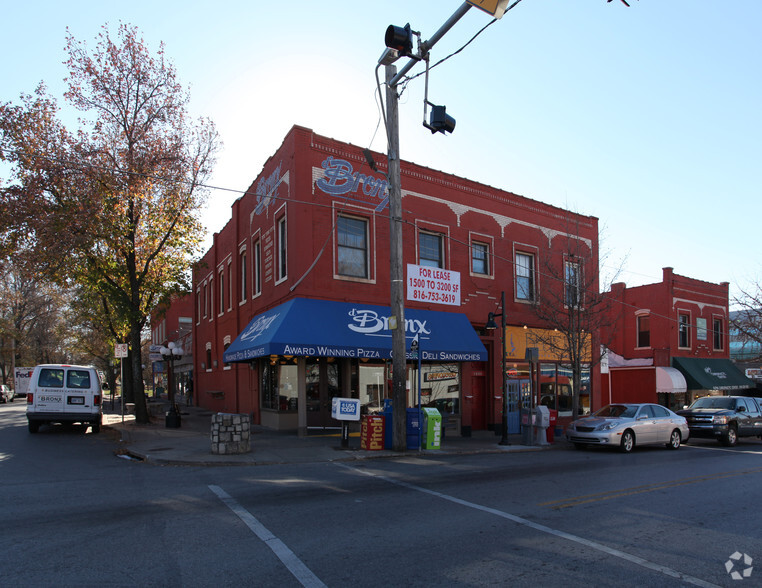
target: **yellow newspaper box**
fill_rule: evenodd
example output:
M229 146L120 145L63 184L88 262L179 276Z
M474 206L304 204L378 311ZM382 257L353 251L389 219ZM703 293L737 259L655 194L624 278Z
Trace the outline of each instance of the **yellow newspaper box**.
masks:
M441 428L442 418L440 412L435 408L421 408L424 421L422 445L423 449L441 449Z

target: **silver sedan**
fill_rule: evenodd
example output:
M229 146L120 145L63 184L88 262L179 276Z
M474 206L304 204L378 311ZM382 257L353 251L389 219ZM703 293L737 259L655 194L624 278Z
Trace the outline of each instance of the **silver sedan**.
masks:
M689 438L689 430L686 419L660 405L654 404L612 404L604 407L589 416L573 421L566 429L566 438L578 448L595 445L618 447L622 452L629 453L636 445L662 444L671 449L678 449L682 442Z

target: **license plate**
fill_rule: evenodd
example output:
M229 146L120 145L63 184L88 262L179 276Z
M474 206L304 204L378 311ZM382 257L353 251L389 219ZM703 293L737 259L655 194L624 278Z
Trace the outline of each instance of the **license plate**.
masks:
M80 405L84 404L84 397L69 397L68 402L69 400L69 404L75 404Z

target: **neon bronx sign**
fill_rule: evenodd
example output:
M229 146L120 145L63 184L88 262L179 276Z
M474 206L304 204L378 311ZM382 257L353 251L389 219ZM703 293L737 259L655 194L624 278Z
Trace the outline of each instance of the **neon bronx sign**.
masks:
M325 176L316 181L317 186L326 193L333 195L340 195L357 192L362 185L362 193L367 196L381 200L375 210L379 211L386 207L388 200L388 180L384 178L377 178L354 171L352 165L348 161L330 156L321 163Z

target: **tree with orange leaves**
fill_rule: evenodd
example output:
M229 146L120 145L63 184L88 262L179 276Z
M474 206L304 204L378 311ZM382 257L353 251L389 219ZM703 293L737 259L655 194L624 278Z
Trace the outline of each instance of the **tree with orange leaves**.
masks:
M0 183L0 251L7 256L20 252L42 277L83 287L103 303L93 313L107 313L112 324L118 324L122 342L130 343L130 369L126 381L131 382L137 422L148 422L141 368L141 333L153 308L172 294L187 289L190 264L204 234L198 215L207 195L204 183L211 172L220 139L212 122L206 119L191 120L187 111L188 93L177 80L174 67L165 55L163 43L156 54L152 56L136 28L120 24L115 41L104 26L93 51L67 33L68 70L66 100L84 115L76 132L69 131L60 120L59 106L41 83L34 95L23 95L20 104L0 104L0 159L10 165L11 175Z

